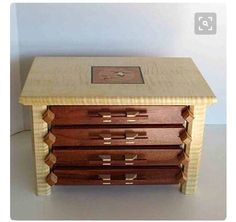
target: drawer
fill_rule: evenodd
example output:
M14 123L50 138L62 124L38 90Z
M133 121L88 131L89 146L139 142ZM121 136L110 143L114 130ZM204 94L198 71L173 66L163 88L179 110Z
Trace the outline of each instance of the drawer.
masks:
M80 128L69 127L57 128L52 128L43 140L49 145L60 146L90 146L129 145L179 145L185 142L189 142L190 138L186 132L185 128L181 125L171 125L163 127L155 128L157 127L147 128L110 128L103 127L94 128L90 127Z
M103 106L90 106L84 105L86 106L50 106L46 112L43 117L46 122L52 125L84 125L103 124L107 125L112 124L183 124L186 118L188 119L186 115L187 106Z
M182 173L181 167L176 166L170 167L149 167L121 168L117 167L107 168L93 168L89 167L85 168L79 167L55 167L52 172L52 173L47 176L46 180L49 185L128 185L135 184L133 185L146 184L178 184L183 182L186 180L186 176Z
M46 158L46 162L50 167L55 166L131 166L154 165L178 165L187 163L188 157L180 146L156 146L152 147L147 147L149 148L141 147L130 148L128 147L118 147L114 150L108 149L105 147L93 147L93 149L66 147L57 147L53 148L50 154Z

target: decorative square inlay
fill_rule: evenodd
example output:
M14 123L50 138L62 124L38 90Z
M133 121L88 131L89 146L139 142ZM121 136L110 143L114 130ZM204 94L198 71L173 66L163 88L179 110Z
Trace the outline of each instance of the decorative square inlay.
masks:
M126 66L128 67L120 66L93 66L91 70L92 80L90 81L94 84L144 84L143 76L142 75L141 68L137 66Z

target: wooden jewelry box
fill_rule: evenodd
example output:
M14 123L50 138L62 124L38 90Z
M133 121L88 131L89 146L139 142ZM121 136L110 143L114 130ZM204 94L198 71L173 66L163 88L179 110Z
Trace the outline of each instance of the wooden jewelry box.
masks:
M179 184L182 192L186 194L193 194L196 189L203 138L205 111L207 105L216 102L216 98L193 62L190 58L127 57L36 57L32 66L20 97L20 103L32 106L33 134L38 195L50 195L52 185L134 185L157 184Z

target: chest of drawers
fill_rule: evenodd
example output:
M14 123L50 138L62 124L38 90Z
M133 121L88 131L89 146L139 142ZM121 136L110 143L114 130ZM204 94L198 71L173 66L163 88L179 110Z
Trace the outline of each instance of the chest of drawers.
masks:
M157 184L179 184L181 191L186 194L192 194L196 191L203 136L206 105L216 102L216 98L190 58L125 57L36 57L33 63L20 98L22 104L32 106L33 132L37 185L37 195L50 195L52 187L59 185L134 185Z

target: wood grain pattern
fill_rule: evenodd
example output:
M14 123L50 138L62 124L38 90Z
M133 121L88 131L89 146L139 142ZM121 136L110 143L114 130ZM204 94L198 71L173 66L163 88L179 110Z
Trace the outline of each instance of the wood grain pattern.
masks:
M190 58L171 58L149 57L36 57L32 66L20 97L20 103L27 105L181 105L210 104L216 102L216 98L193 62ZM91 84L91 66L115 66L140 66L143 74L145 84L130 84L128 88L126 84L112 84L112 89L110 84Z
M53 145L56 146L100 146L127 145L131 146L136 145L179 145L183 143L179 136L185 131L184 127L181 125L172 125L160 127L161 126L150 128L136 128L137 126L130 128L118 127L120 128L103 127L102 129L101 126L99 128L95 127L77 128L72 127L62 128L53 128L49 131L56 137L56 139ZM130 138L126 135L133 135Z
M186 174L188 178L186 182L181 187L181 191L186 194L192 194L196 191L197 187L198 174L200 166L200 162L202 146L203 142L204 127L205 115L206 106L203 105L199 106L190 107L192 112L193 112L195 118L192 122L188 124L187 130L189 134L190 134L192 138L192 142L190 144L186 145L186 152L189 157L190 160L188 164L184 168L184 170L185 176Z
M107 165L116 166L126 166L157 165L179 165L183 163L187 163L187 157L183 154L184 152L182 148L178 146L165 146L157 147L159 146L147 147L141 147L137 146L132 148L126 147L115 147L115 149L108 149L105 147L99 148L94 146L93 149L83 149L74 147L70 148L66 147L57 147L53 148L52 152L55 156L57 160L56 163L57 166L109 166ZM134 160L126 160L126 156L136 155ZM107 157L107 159L102 159L103 156Z
M40 195L50 195L51 191L51 187L46 183L46 176L49 174L50 170L49 165L45 164L44 160L49 151L48 144L44 143L43 139L48 130L47 124L42 118L42 114L46 111L47 107L45 106L32 106L33 134L34 151L35 157L36 174L37 186L37 194Z
M107 184L112 185L128 185L135 184L139 185L144 184L177 184L184 179L179 176L182 168L175 166L170 167L142 167L130 168L132 167L126 168L113 168L98 168L94 169L90 168L68 167L54 167L53 172L58 178L56 185L103 185ZM133 180L127 180L126 174L132 175L136 175ZM103 175L102 177L99 175Z
M186 106L50 106L49 111L54 114L54 119L50 123L53 125L80 125L84 124L87 125L100 124L104 125L119 124L157 124L184 124L185 121L182 115L183 112L186 108Z
M48 124L52 124L51 123L55 117L55 114L53 112L52 113L50 109L47 109L43 115L43 117L42 117L44 121Z
M172 184L181 183L181 191L187 195L196 192L203 137L205 113L206 106L216 102L216 98L197 68L190 58L127 57L37 57L34 61L20 97L20 103L32 106L33 120L33 131L38 195L49 195L51 191L51 185L70 184ZM141 106L145 109L152 105L190 106L189 110L162 111L158 113L151 111L150 123L142 119L137 122L124 123L127 117L120 117L116 120L113 116L111 122L107 121L107 125L99 124L98 120L91 121L82 111L86 110L85 105L94 106L120 105L120 108L126 106ZM144 84L91 84L91 66L136 66L140 67L144 80ZM135 163L142 157L151 160L159 160L163 165L181 162L186 165L165 167L149 165L137 166L122 166L118 163L120 157ZM179 145L183 143L186 154L182 152L178 154L174 152L161 151L161 155L154 153L152 148L149 152L147 146L168 145ZM82 115L68 109L55 114L49 110L45 112L50 105L77 105L72 108L80 107ZM117 166L108 166L84 167L86 163L93 165L99 161L92 155L102 155L102 162L108 162L114 157L117 162ZM83 167L70 167L66 165L77 163L78 159L83 161ZM48 124L52 124L51 134L48 134ZM101 118L106 118L111 114L103 113ZM58 159L61 164L66 166L56 166ZM49 148L52 148L52 153L48 156ZM188 127L186 133L183 124ZM139 148L145 145L145 149ZM179 124L174 126L169 124ZM76 146L75 150L72 146ZM82 146L86 146L85 150Z

